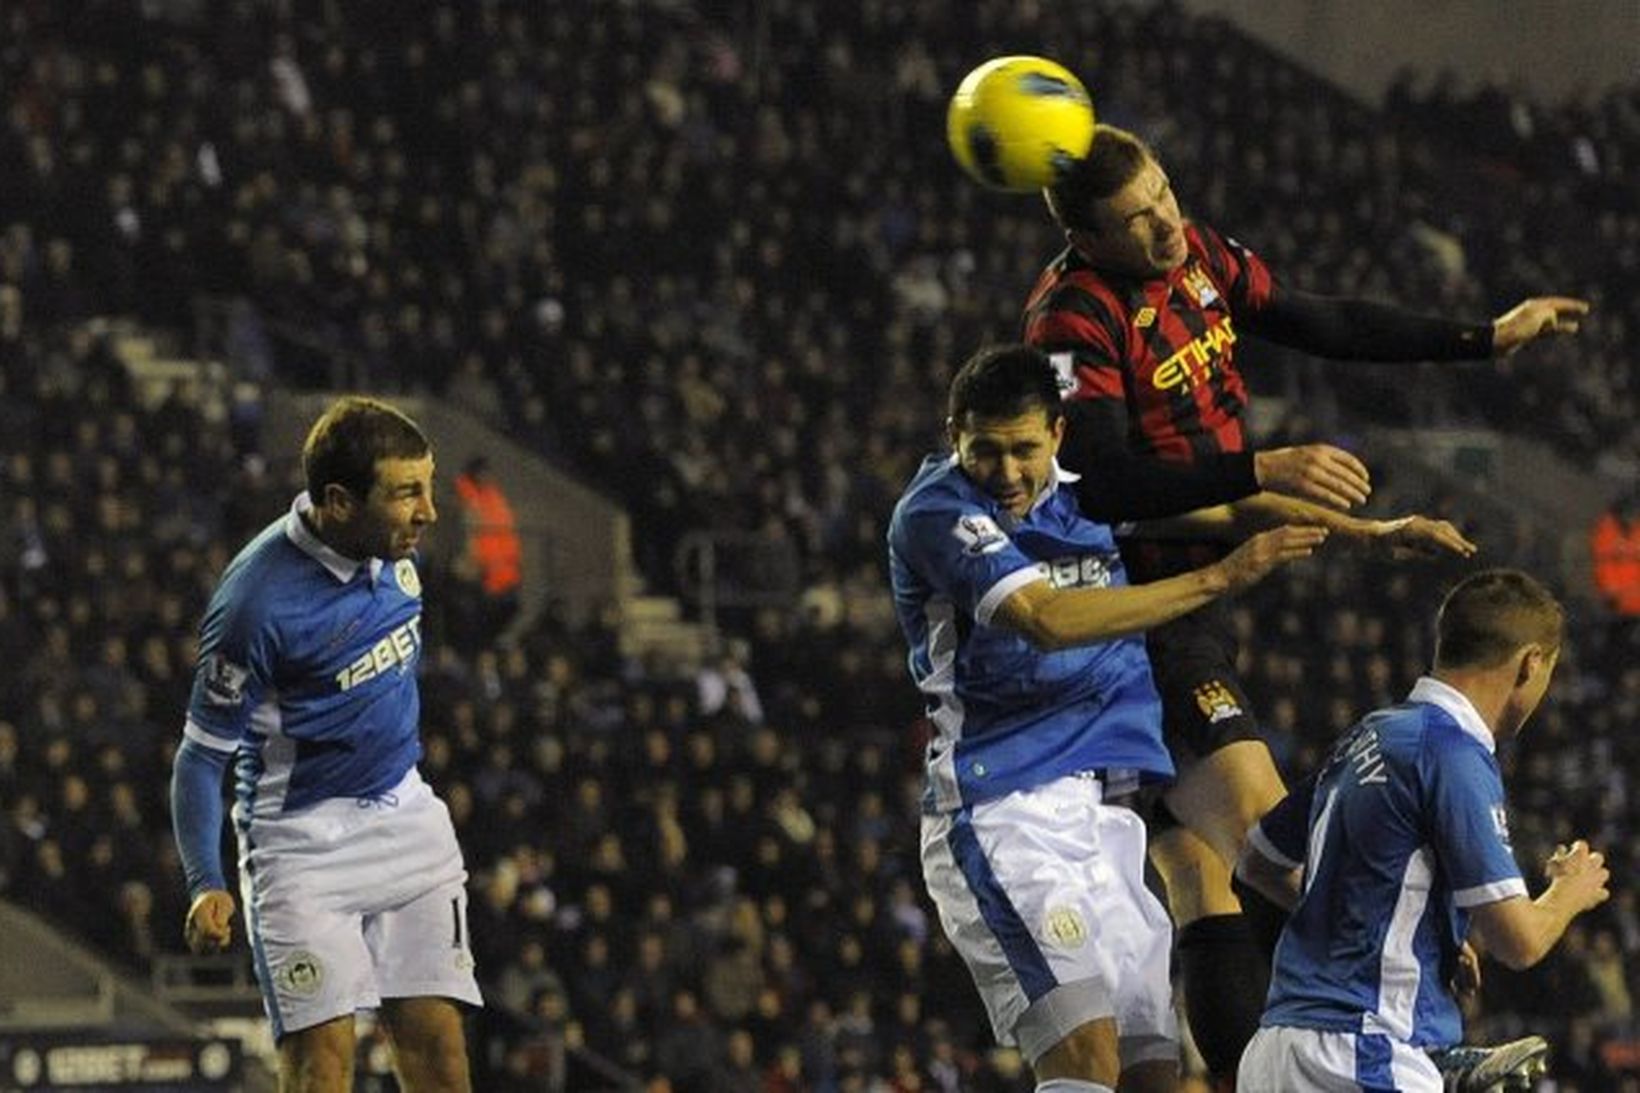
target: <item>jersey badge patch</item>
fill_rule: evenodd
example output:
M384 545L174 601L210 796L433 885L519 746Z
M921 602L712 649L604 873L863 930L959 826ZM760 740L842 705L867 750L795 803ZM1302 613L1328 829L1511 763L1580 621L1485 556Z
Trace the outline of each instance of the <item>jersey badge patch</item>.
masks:
M1214 680L1196 687L1194 692L1198 707L1211 725L1227 719L1242 715L1243 711L1232 693L1225 684L1218 680Z
M1008 538L994 520L984 514L965 514L959 518L951 533L962 543L965 554L976 557L991 553L1001 549L1007 544Z
M1220 296L1212 282L1202 270L1194 268L1185 274L1182 285L1194 300L1198 307L1205 307L1219 300Z
M1089 931L1079 911L1065 905L1048 908L1044 923L1045 937L1063 949L1072 950L1080 948L1087 940Z
M249 675L249 669L232 663L218 654L209 654L204 665L204 689L206 701L213 705L231 707L240 705L244 696L244 687Z
M1078 385L1075 373L1074 354L1068 351L1062 351L1049 354L1049 361L1054 370L1057 386L1062 398L1068 399L1074 394Z
M394 570L395 579L401 590L409 597L419 599L422 594L422 587L419 577L419 573L413 561L408 558L402 558L395 563Z
M324 966L315 954L305 950L299 950L288 957L281 965L275 976L278 986L286 993L300 997L311 997L319 991L324 979Z
M1491 806L1491 815L1496 834L1504 846L1512 848L1512 842L1509 830L1507 812L1506 807L1500 804Z

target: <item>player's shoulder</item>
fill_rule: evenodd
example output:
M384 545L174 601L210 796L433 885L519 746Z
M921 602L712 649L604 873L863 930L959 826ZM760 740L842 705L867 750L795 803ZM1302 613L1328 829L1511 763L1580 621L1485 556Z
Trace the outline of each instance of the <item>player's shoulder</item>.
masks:
M1039 286L1038 301L1043 308L1081 312L1093 307L1109 310L1120 309L1123 304L1122 296L1106 275L1093 266L1074 249L1068 249L1046 271Z
M894 509L890 527L902 527L916 519L983 506L983 496L960 469L953 455L928 455L903 492Z
M1415 767L1427 774L1441 768L1457 766L1464 769L1495 766L1492 748L1485 736L1486 730L1475 724L1466 724L1466 718L1443 703L1419 697L1391 709L1393 716L1386 721L1391 728L1384 736L1386 749L1407 765Z
M238 620L241 625L255 624L273 617L280 609L294 603L293 586L311 576L312 561L286 534L285 519L281 518L268 526L241 549L224 570L212 600L215 609Z
M914 542L928 542L951 534L972 553L987 553L1006 544L1009 538L997 519L994 503L961 472L954 457L929 456L897 504L890 521L888 537L891 549L902 552Z

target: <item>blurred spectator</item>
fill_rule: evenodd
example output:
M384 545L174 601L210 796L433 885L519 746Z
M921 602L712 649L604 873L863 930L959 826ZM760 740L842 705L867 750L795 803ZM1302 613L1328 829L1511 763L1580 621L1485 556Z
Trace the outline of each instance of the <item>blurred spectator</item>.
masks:
M380 21L372 5L225 5L207 33L148 17L151 7L95 0L88 20L36 3L0 9L0 488L0 726L0 890L140 964L148 944L112 936L143 918L132 881L147 885L160 924L182 917L161 778L175 743L205 588L291 487L293 467L260 454L256 401L220 413L198 389L163 390L153 407L80 315L131 314L188 344L195 292L229 300L226 345L239 379L366 384L445 397L542 450L627 505L652 589L670 585L675 544L689 530L752 535L760 580L808 590L803 604L723 608L735 662L676 676L625 661L613 617L543 621L501 657L479 628L428 645L426 771L447 799L474 873L470 925L487 991L532 979L535 940L565 990L539 990L513 1062L585 1046L633 1074L649 1075L675 992L714 955L726 907L753 896L765 925L761 988L743 1027L768 1090L835 1090L842 1082L835 1010L863 991L880 1031L910 983L922 983L925 1084L983 1092L1029 1089L1015 1053L993 1052L964 970L929 924L915 876L917 696L905 685L878 572L886 507L939 427L925 400L971 345L1017 335L1016 299L1058 243L1034 202L978 191L951 166L942 138L945 93L976 59L1036 41L1066 42L1108 116L1155 139L1202 216L1256 245L1299 283L1468 315L1552 283L1597 299L1576 351L1512 359L1485 385L1359 369L1320 384L1306 361L1261 349L1250 382L1315 414L1316 432L1382 421L1492 422L1618 475L1640 432L1630 341L1640 326L1640 223L1631 180L1640 155L1640 85L1530 111L1530 134L1507 122L1519 95L1412 86L1377 113L1223 25L1163 4L1020 5L1007 0L829 8L773 4L745 26L705 5L476 5L430 0L423 18ZM1404 690L1428 655L1427 638L1394 622L1449 575L1332 558L1263 591L1245 616L1265 644L1247 682L1297 771L1381 689ZM1546 854L1570 808L1613 834L1612 933L1629 969L1640 956L1633 846L1640 676L1629 654L1584 632L1543 717L1566 724L1507 755L1522 858ZM1485 1000L1488 1021L1550 1035L1587 1090L1609 1088L1606 1023L1545 1011L1545 984L1497 974ZM610 755L651 727L669 741L672 806ZM1521 517L1484 514L1487 557L1501 559L1545 536ZM1318 649L1336 650L1352 697L1336 715L1305 680L1333 670ZM726 1042L707 1072L743 1071L733 1035L706 1005L696 1008ZM1444 497L1415 493L1384 505L1476 519ZM651 690L653 723L627 736L628 694ZM99 737L126 758L124 773L104 767ZM112 853L71 827L114 832ZM429 635L452 629L432 596ZM95 856L116 887L87 886ZM867 893L875 924L850 922ZM873 1081L906 1069L884 1054Z
M1595 584L1606 604L1624 618L1640 618L1640 489L1631 489L1612 504L1597 520L1590 534L1590 546Z
M476 587L470 601L473 608L472 628L451 634L462 648L475 648L486 644L502 632L519 611L522 580L522 546L513 510L486 457L480 455L470 460L454 481L465 533L464 563L476 574Z

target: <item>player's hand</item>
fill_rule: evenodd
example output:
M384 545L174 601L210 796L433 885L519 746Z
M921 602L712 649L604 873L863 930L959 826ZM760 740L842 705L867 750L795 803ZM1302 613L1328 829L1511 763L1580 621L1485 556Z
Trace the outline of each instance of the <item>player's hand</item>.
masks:
M1310 556L1326 540L1327 529L1313 526L1286 525L1252 536L1216 564L1227 582L1226 592L1235 592L1253 585L1283 564Z
M1523 301L1493 321L1493 356L1506 357L1535 339L1560 334L1574 334L1579 330L1581 318L1590 311L1590 303L1578 298L1554 296L1531 298Z
M1455 995L1465 1000L1478 996L1482 980L1481 967L1478 954L1470 942L1464 941L1459 950L1457 968L1453 978L1452 987Z
M1373 545L1395 560L1422 558L1428 559L1449 555L1465 558L1473 556L1479 548L1448 521L1430 519L1417 514L1394 520L1373 521Z
M1569 846L1559 845L1545 864L1544 872L1553 889L1564 892L1566 898L1581 912L1599 905L1609 898L1609 871L1606 866L1603 854L1591 850L1585 841L1577 840Z
M232 936L232 921L236 908L234 897L226 890L214 889L202 892L192 902L185 921L184 937L190 951L196 954L222 952L228 947Z
M1338 447L1318 443L1257 451L1254 456L1255 477L1261 488L1302 498L1339 509L1346 509L1365 503L1371 491L1370 475L1367 468L1356 456Z

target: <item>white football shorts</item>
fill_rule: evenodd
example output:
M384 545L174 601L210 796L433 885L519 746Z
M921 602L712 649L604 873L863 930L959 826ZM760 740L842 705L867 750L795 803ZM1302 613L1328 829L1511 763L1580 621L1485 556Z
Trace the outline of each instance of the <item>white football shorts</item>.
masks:
M1102 804L1100 782L1091 776L1074 776L949 813L922 818L923 875L946 934L971 971L999 1043L1017 1046L1032 1064L1075 1029L1097 1018L1115 1018L1123 1065L1178 1058L1178 1031L1171 999L1169 971L1172 931L1165 909L1144 884L1146 845L1144 823L1131 809Z
M1250 1042L1238 1066L1237 1093L1289 1093L1295 1089L1320 1093L1443 1093L1443 1077L1425 1051L1384 1035L1288 1027L1261 1027Z
M377 1008L383 998L438 996L480 1006L466 923L466 872L447 809L413 768L392 791L370 799L336 798L287 816L254 819L239 831L241 892L256 971L275 1038L360 1010Z

